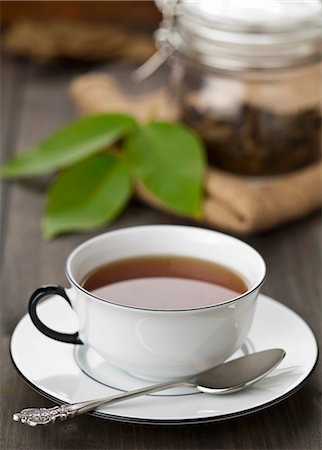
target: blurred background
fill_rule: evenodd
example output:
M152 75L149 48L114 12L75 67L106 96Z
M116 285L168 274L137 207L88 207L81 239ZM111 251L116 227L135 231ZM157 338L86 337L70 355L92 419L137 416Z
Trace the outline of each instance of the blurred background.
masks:
M122 49L130 59L130 52L123 47L131 44L126 37L126 31L137 33L141 43L141 52L138 44L136 48L137 55L133 55L134 61L138 61L151 54L151 47L152 43L149 38L160 20L161 15L153 1L19 1L3 1L1 5L1 21L4 31L4 48L11 54L30 56L41 61L45 61L54 58L68 58L83 61L96 61L110 58L114 59L122 56ZM68 37L74 42L66 42L67 30L68 25L70 28ZM103 48L95 48L94 44ZM95 35L90 37L90 31ZM36 43L38 48L32 48ZM85 48L81 47L85 41ZM106 37L111 42L106 42Z
M155 27L158 23L161 17L160 13L157 9L153 1L107 1L102 1L62 1L58 2L52 1L2 1L1 23L6 24L18 19L24 18L35 19L51 19L66 18L105 21L116 22L120 24L129 24L140 27L145 26Z
M205 185L206 195L202 215L203 222L234 233L249 234L275 227L307 215L321 206L320 185L321 129L321 3L317 0L308 3L267 0L259 4L253 0L242 2L234 0L213 2L205 0L199 2L160 0L155 1L94 1L30 2L5 1L1 3L3 83L12 86L11 94L4 87L9 109L15 104L30 98L25 96L32 91L29 120L45 122L39 127L31 126L29 131L35 137L25 140L25 145L31 146L68 120L76 113L120 112L132 114L144 123L151 118L183 122L197 132L205 145L209 167ZM4 146L6 152L17 151L10 131L22 111L11 109L15 119L8 124L9 144ZM266 184L265 190L249 183L248 176L262 177ZM140 72L140 84L133 81L134 69L145 63L144 70ZM150 198L141 195L145 202L155 204ZM279 179L265 178L277 175L286 176ZM223 217L220 204L226 205ZM218 192L224 193L218 202ZM241 175L233 179L231 174ZM233 202L232 219L230 211Z

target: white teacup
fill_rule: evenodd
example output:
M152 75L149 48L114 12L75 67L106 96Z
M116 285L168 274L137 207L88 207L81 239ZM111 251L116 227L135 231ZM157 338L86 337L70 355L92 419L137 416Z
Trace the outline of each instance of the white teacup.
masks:
M44 286L35 291L29 302L29 311L32 321L41 332L54 339L74 344L84 344L97 352L111 364L140 378L156 381L188 377L208 369L223 362L241 346L247 336L253 319L257 297L266 273L265 263L260 255L252 248L243 242L228 235L200 228L182 226L152 225L123 229L106 233L89 240L75 249L67 260L66 273L72 287L67 289L57 286ZM83 288L81 282L87 274L106 263L126 258L153 255L170 255L192 257L220 264L240 274L249 287L248 291L226 302L209 306L178 310L147 309L121 305L113 303L113 299L105 300L94 295ZM79 325L79 333L67 334L53 331L39 320L36 309L37 304L43 297L59 294L71 304L78 317Z

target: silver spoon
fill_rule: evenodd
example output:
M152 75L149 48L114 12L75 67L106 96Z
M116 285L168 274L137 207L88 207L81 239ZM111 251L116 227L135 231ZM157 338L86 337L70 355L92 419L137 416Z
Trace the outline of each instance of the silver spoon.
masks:
M284 350L280 349L271 349L251 354L225 363L201 373L191 380L171 381L124 393L99 399L70 404L65 404L49 408L30 408L24 409L19 413L13 414L13 420L25 423L31 426L35 426L40 424L44 425L54 421L58 418L62 420L74 417L93 410L101 406L116 403L143 395L181 386L196 387L199 391L212 394L217 394L228 393L244 389L264 377L274 369L282 360L286 354Z

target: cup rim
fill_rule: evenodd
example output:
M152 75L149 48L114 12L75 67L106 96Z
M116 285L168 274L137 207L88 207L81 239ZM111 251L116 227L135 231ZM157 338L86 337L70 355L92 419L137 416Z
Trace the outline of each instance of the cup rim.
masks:
M65 274L70 283L76 288L92 298L122 309L126 309L150 312L151 313L180 313L204 310L225 306L236 302L247 296L261 287L265 280L267 272L266 265L264 260L257 250L242 240L228 234L205 228L182 225L172 225L155 224L151 225L145 225L128 227L106 232L91 238L76 247L69 255L66 262ZM78 252L95 241L102 239L107 235L117 235L130 230L135 230L158 229L177 229L201 230L205 232L213 233L243 244L251 250L255 252L262 266L263 275L257 284L238 296L226 301L216 304L190 308L164 309L149 308L120 304L96 295L86 289L79 283L75 279L71 270L71 262Z

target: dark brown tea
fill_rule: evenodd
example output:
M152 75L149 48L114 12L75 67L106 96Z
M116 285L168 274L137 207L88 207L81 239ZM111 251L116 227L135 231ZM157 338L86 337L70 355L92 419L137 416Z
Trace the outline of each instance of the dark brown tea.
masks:
M82 284L85 289L100 297L118 304L142 308L167 310L184 309L203 307L225 302L247 291L248 287L240 275L225 267L211 262L195 258L175 256L170 255L166 256L148 256L131 258L109 263L96 269L85 277Z

